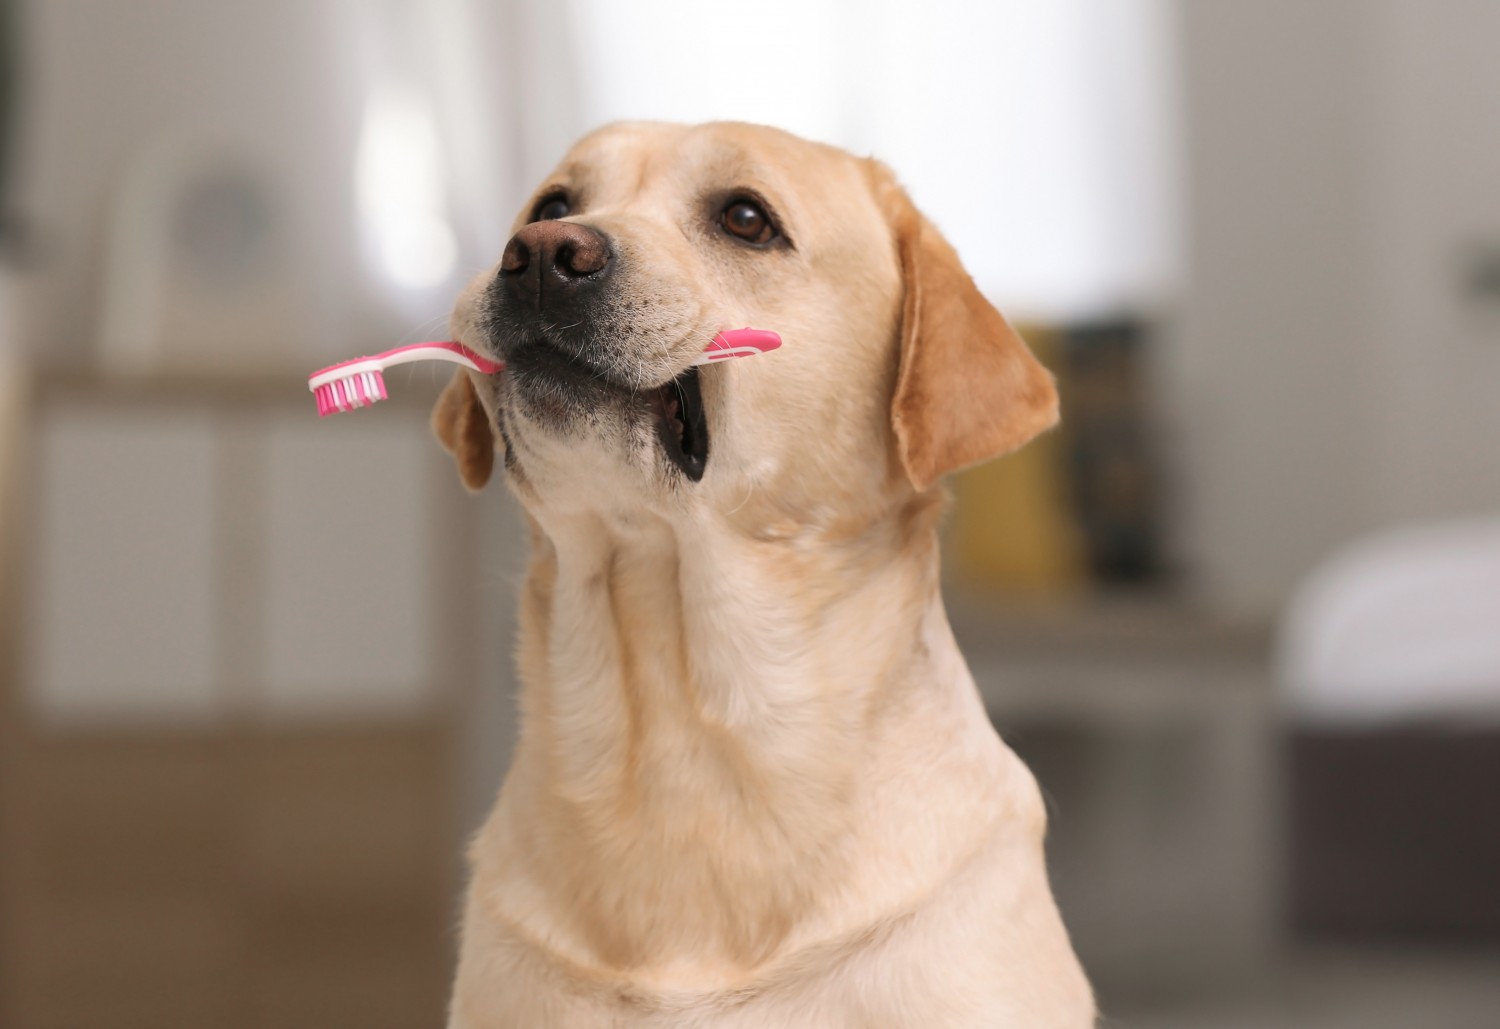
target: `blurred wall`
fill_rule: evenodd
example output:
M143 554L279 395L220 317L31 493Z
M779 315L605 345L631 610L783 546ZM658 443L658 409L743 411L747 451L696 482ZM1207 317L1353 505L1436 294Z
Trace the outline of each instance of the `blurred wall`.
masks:
M905 0L756 0L752 24L737 5L689 4L676 0L562 0L549 6L560 11L578 56L575 120L559 109L560 144L602 122L640 117L686 122L729 119L765 123L887 161L924 212L946 235L979 285L1011 318L1034 323L1108 317L1155 307L1174 296L1179 279L1177 86L1173 51L1173 0L948 0L918 7ZM704 74L705 60L720 61L727 41L758 40L747 74Z
M1210 602L1231 615L1258 618L1274 613L1309 567L1341 543L1370 528L1408 519L1496 508L1500 494L1500 406L1492 401L1500 373L1500 322L1495 303L1467 288L1474 245L1500 242L1500 132L1500 69L1492 45L1500 35L1500 7L1482 0L1357 0L1236 2L1185 0L1179 4L1186 117L1188 258L1180 314L1162 372L1181 492L1181 556Z
M410 336L420 322L441 323L461 283L494 260L519 197L518 176L530 138L517 130L533 90L512 88L530 65L513 40L543 17L528 5L495 5L476 0L258 0L254 3L200 3L193 0L24 0L18 5L21 119L14 204L32 231L13 333L42 365L92 366L120 323L152 345L177 328L177 364L210 371L288 371ZM419 283L404 282L381 262L381 219L416 210L426 203L450 237L442 267ZM190 249L196 234L232 244L235 230L255 254L229 252L217 280ZM363 188L372 181L386 189L373 211ZM175 266L158 254L175 246L188 255Z
M1500 39L1500 6L1487 0L1444 0L1435 4L1384 0L1378 21L1372 98L1383 114L1371 135L1373 155L1368 169L1376 234L1369 252L1373 265L1369 295L1382 368L1374 405L1381 418L1372 441L1381 472L1374 502L1380 520L1423 518L1500 507L1500 295L1477 288L1481 265L1500 253Z
M271 213L292 273L309 287L284 334L304 340L326 338L360 302L358 284L347 272L355 267L352 205L338 202L349 195L348 168L330 156L353 151L361 81L349 47L339 47L335 4L275 0L254 4L204 4L167 0L139 0L126 4L50 0L26 4L20 13L24 112L16 203L37 231L35 269L28 278L23 339L43 362L78 364L99 335L109 229L122 197L122 178L143 175L143 165L166 150L205 150L241 160L266 178L275 208Z

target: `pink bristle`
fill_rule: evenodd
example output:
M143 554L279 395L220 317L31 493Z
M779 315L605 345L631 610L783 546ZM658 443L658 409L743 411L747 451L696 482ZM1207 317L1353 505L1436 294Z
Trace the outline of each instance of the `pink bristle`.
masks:
M379 370L356 372L345 378L335 380L318 387L313 391L316 399L320 416L353 411L389 398L383 375Z
M325 417L336 413L351 412L389 398L383 374L379 369L354 371L342 378L334 379L312 389L320 416Z

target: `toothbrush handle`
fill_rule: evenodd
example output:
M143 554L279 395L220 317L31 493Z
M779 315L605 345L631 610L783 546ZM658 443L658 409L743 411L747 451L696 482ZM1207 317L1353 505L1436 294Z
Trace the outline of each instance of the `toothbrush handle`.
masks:
M696 360L695 364L707 364L726 359L748 356L768 352L779 348L781 344L780 336L774 331L746 328L723 331L717 334L706 349Z

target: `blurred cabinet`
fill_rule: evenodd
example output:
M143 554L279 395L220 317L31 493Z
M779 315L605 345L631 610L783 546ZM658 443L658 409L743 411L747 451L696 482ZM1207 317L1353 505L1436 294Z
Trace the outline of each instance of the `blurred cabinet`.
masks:
M1006 616L954 599L955 629L991 718L1003 737L1034 772L1049 808L1047 855L1054 891L1073 940L1107 1013L1156 997L1242 988L1266 973L1280 928L1275 745L1263 641L1205 627L1169 607L1131 602L1068 610L1066 617Z
M36 391L24 422L18 538L11 539L0 704L0 1024L10 1029L440 1025L446 1000L461 844L457 813L460 684L473 680L476 574L465 543L474 536L468 505L426 427L427 388L373 411L319 423L299 383L106 386L87 382L46 382Z
M23 560L23 701L37 717L51 721L173 718L205 720L219 713L216 669L216 443L212 415L205 410L110 410L80 401L51 406L34 425L34 472L28 489L30 534Z

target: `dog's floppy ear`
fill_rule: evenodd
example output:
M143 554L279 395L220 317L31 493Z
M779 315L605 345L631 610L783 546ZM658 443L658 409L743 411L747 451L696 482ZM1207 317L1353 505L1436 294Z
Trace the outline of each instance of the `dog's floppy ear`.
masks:
M901 319L899 370L891 408L891 420L902 465L915 488L924 491L948 473L1013 451L1058 422L1058 400L1053 378L996 309L983 296L961 264L956 252L914 205L885 168L874 161L877 195L891 224L899 254L905 290Z
M488 418L467 371L458 369L436 403L431 418L432 429L442 444L455 457L462 482L471 491L479 491L490 478L494 461L494 440Z

